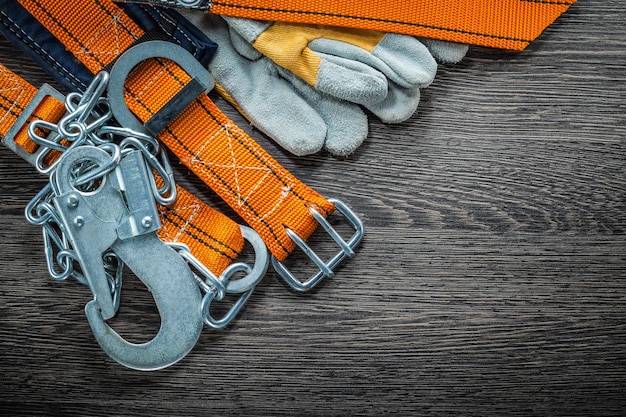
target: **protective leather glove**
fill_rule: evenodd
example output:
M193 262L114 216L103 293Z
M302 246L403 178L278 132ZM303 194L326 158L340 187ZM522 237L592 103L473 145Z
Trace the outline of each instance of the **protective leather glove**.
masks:
M299 156L316 153L325 147L331 154L345 156L354 152L367 136L368 126L367 117L358 105L341 100L315 90L285 69L281 68L239 39L234 41L242 43L236 49L232 42L226 22L219 16L197 12L186 11L182 14L217 44L218 48L208 67L215 80L218 92L232 104L257 128L266 134L291 153ZM239 53L238 49L245 53Z
M398 123L406 120L416 111L419 101L419 89L426 87L434 80L438 64L424 44L410 36L367 30L253 20L223 16L229 26L258 51L282 68L289 70L317 90L340 99L362 105L386 123Z
M217 81L217 90L253 124L287 150L297 155L313 154L324 147L333 155L346 156L354 152L367 136L367 120L363 112L355 105L319 91L288 70L273 63L231 27L227 37L222 18L187 11L184 16L220 45L217 55L208 67ZM380 101L363 105L386 123L398 123L407 119L416 111L420 96L420 87L429 84L434 76L434 70L427 76L414 61L408 60L410 66L416 67L423 80L408 88L407 77L400 77L396 74L410 73L399 59L401 51L395 55L382 46L377 53L399 70L394 71L381 64L386 73L360 63L346 64L346 68L357 68L351 75L365 81L360 84L365 89L372 78L386 82L386 96ZM448 42L424 40L424 44L439 46L431 51L439 62L456 62L462 59L467 51L467 45L456 45ZM408 50L424 54L424 47L417 39L401 39L409 46ZM374 33L365 31L365 38L385 36L393 39L398 35ZM384 73L397 75L390 77L400 82L403 86L386 77ZM258 22L244 19L235 19L254 25ZM338 79L331 82L340 88L343 82ZM425 61L431 66L433 59L426 56ZM358 88L352 88L353 93L359 95ZM378 41L379 46L391 43Z
M469 49L469 45L434 39L422 38L418 38L429 50L438 63L454 64L461 61L467 53Z

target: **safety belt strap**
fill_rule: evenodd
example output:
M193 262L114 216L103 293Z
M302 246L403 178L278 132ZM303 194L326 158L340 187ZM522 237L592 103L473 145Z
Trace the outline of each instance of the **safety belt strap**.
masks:
M505 49L522 50L559 16L567 10L576 0L377 0L197 0L187 1L165 0L126 0L124 1L145 2L169 6L195 8L208 10L212 13L261 20L269 20L348 27L400 33L417 36Z
M258 232L276 259L281 262L295 249L294 234L305 241L319 225L319 215L323 219L333 212L335 205L294 177L216 107L206 93L201 93L158 134L158 138L187 166L225 201L250 225ZM86 0L74 1L71 7L55 0L20 0L21 4L83 64L94 74L113 63L118 57L144 35L144 31L118 6L109 0ZM126 106L145 124L190 83L192 76L170 59L146 59L127 77L125 85Z
M209 206L192 194L177 185L178 197L172 205L158 207L162 225L158 232L161 239L167 242L176 242L186 244L194 256L216 275L220 275L240 254L245 243L238 224L232 220ZM34 98L39 90L0 63L0 137L5 137ZM51 95L45 95L32 113L28 122L23 124L12 138L13 142L25 151L32 154L37 150L38 145L29 138L26 128L29 122L37 119L55 123L65 114L66 109L63 103Z
M77 61L71 54L67 54L64 46L15 0L0 0L0 32L10 41L19 48L36 63L47 71L68 92L83 92L95 77L91 71ZM178 13L170 9L157 8L142 4L133 4L127 3L123 5L124 11L138 23L144 32L143 40L163 40L175 43L193 54L198 61L206 66L215 52L217 45L209 39L193 25L180 17Z

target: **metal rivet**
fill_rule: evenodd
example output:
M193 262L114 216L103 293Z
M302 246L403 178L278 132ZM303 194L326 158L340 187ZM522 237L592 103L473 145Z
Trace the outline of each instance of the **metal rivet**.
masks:
M68 207L73 208L77 207L79 204L79 200L77 196L75 195L71 195L67 198L66 202Z
M78 216L74 218L73 222L76 227L82 227L85 223L85 221L83 217L82 216Z
M148 228L152 226L153 222L153 220L151 216L146 216L142 218L142 221L141 221L144 228Z

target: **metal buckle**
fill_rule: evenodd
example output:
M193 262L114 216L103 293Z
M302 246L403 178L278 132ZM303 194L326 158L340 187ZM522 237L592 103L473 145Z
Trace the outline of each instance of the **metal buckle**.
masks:
M30 102L21 113L2 140L3 144L33 166L37 166L37 162L41 154L49 152L48 148L40 146L35 152L31 153L15 142L15 138L18 133L26 124L28 120L33 114L37 108L45 98L49 96L55 98L61 102L65 102L65 96L48 84L43 84ZM51 135L58 137L58 133L51 131ZM52 137L51 141L55 141Z
M334 204L336 209L346 218L355 229L355 233L345 242L324 216L313 208L308 208L313 216L341 249L330 261L325 262L307 245L305 241L292 230L288 228L285 228L288 235L296 244L317 266L320 270L305 281L301 281L292 274L283 263L272 256L272 264L277 273L295 290L302 292L308 291L317 285L325 278L331 278L335 275L333 270L347 257L351 258L355 256L354 250L362 240L363 234L363 224L356 214L349 209L343 202L335 199L328 199L328 201Z
M148 41L136 45L130 48L118 58L110 72L108 95L109 103L115 119L123 126L142 132L148 132L155 136L164 128L194 100L202 92L211 90L214 86L214 80L207 70L196 59L193 55L183 48L170 42L162 41ZM170 59L182 67L192 78L174 97L144 124L139 121L128 108L124 100L124 86L127 76L135 66L146 59L159 57Z

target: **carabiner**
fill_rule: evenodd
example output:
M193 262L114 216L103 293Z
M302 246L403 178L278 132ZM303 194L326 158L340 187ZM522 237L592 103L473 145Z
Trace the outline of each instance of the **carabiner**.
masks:
M125 340L107 324L104 320L97 300L90 301L85 308L86 315L96 339L104 351L117 362L132 369L148 371L165 368L181 360L195 345L202 331L203 323L199 306L201 302L201 294L196 284L190 269L182 258L162 242L154 232L130 238L116 241L111 249L137 276L146 286L153 296L161 318L161 326L156 336L148 342L140 344L131 343Z
M74 252L72 256L78 260L95 299L86 304L85 311L95 337L102 348L111 358L128 367L140 370L154 370L169 366L183 358L193 347L201 334L203 323L199 307L202 297L191 270L183 259L158 238L156 231L159 226L158 217L151 191L145 162L139 151L130 152L121 160L118 166L99 181L94 189L80 190L71 179L77 164L99 167L107 165L111 157L102 147L84 146L68 150L60 159L55 176L58 194L53 200ZM113 292L102 257L110 251L117 256L120 262L127 265L152 293L161 317L161 328L153 340L142 344L134 344L125 340L104 321L117 313L117 290Z

